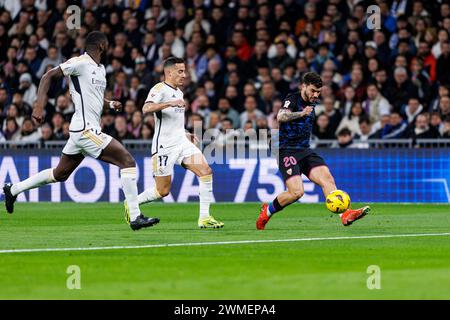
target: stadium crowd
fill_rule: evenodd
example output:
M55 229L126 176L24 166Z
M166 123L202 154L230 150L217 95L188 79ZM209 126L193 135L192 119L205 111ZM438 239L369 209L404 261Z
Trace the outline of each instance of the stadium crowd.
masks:
M232 129L256 130L277 128L276 115L286 94L298 90L302 75L309 70L319 73L323 79L322 100L316 107L316 121L313 132L315 139L337 139L336 147L351 147L353 139L450 138L450 6L447 0L426 1L412 0L371 1L345 0L289 0L279 1L257 0L196 0L188 1L134 0L130 1L102 0L0 0L0 141L32 141L68 140L68 125L74 110L65 78L53 82L49 92L44 125L38 127L30 117L37 95L39 80L45 72L72 57L83 53L83 40L91 30L100 30L109 37L110 47L105 63L108 85L105 96L122 102L124 109L120 114L106 109L102 119L102 130L118 139L151 139L154 133L154 115L143 115L141 110L150 88L162 79L162 63L169 55L185 58L188 73L184 90L187 105L186 128L192 130L194 121L202 121L204 130L214 128L224 140ZM365 10L374 3L380 9L381 29L372 29ZM74 4L82 8L79 29L69 29L66 22L72 19L67 7Z

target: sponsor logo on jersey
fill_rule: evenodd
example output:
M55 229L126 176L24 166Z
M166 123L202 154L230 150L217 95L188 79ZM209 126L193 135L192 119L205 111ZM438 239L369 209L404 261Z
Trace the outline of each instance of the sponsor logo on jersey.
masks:
M92 83L93 85L97 85L106 87L107 83L106 81L100 80L93 78L92 79Z

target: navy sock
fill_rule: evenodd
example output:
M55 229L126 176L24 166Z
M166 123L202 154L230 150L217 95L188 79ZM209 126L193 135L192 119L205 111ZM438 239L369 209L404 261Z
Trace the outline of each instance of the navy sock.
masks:
M273 214L282 210L283 210L283 208L279 202L277 198L275 198L274 201L269 204L268 210L269 216Z

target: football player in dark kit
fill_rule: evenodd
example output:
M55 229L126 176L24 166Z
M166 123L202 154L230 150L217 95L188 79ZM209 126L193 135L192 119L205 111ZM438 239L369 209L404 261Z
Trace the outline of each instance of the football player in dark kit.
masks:
M322 83L320 76L312 71L303 75L300 92L288 95L285 100L277 116L279 124L279 168L288 190L276 196L272 203L262 205L256 224L257 229L262 230L273 215L302 197L304 193L304 189L301 174L305 175L313 182L322 188L325 197L337 189L332 175L324 160L310 148L310 138L315 118L314 107L321 93ZM344 226L348 226L357 220L365 216L370 211L370 207L366 206L356 210L349 209L340 215L341 220Z

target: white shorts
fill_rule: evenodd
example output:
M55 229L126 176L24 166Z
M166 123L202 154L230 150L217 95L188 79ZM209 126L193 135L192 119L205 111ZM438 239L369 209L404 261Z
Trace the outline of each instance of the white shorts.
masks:
M63 154L72 155L79 154L88 155L94 158L98 158L100 155L103 149L105 149L112 139L112 137L102 132L100 128L91 128L81 132L70 132L70 137L63 150Z
M174 165L177 164L181 165L183 160L188 157L198 154L202 155L200 149L187 139L182 141L179 145L174 146L165 148L159 148L158 152L152 156L153 172L153 176L173 176L174 172Z

